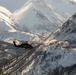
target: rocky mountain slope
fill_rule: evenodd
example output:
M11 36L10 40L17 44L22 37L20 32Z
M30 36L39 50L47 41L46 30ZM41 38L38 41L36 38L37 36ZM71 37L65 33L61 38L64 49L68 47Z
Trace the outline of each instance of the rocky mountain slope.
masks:
M54 34L52 35L54 36L53 39L49 39L46 41L50 40L48 43L48 46L44 46L46 45L46 43L45 41L44 45L41 46L38 51L37 51L30 57L32 58L36 56L37 54L39 55L31 62L30 66L29 64L27 68L26 66L22 73L22 75L75 75L76 73L76 41L75 43L76 39L75 40L76 34L75 36L76 32L76 12L70 19L63 24L62 28L58 29L60 30L58 31ZM40 54L38 54L38 52L41 51L43 52Z

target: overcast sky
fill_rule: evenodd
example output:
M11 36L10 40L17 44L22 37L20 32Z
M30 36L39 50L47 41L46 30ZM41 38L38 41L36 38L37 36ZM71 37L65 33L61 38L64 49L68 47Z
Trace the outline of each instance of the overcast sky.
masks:
M0 6L6 7L8 9L12 12L13 12L17 9L19 8L27 2L29 0L0 0Z

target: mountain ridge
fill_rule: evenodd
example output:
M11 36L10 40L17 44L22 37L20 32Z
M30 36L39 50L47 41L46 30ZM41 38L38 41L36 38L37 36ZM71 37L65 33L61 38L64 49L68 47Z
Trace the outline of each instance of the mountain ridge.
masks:
M76 65L75 67L76 63L76 42L74 41L76 41L75 37L72 41L72 38L70 36L73 36L72 37L76 36L75 33L76 35L76 31L72 32L71 32L73 29L76 28L76 14L74 14L71 18L64 23L59 33L57 35L55 32L54 36L56 36L51 39L52 40L47 39L47 40L49 44L49 48L47 45L45 48L45 45L42 45L40 49L39 47L39 51L42 50L43 52L43 54L40 54L37 58L33 60L29 66L31 69L31 71L29 68L25 68L22 72L22 74L27 75L37 75L35 74L42 75L66 75L64 74L69 75L75 75L76 73ZM35 53L39 52L37 50L31 57L31 58L35 57ZM65 30L69 29L70 28L71 28L71 31L70 30L67 32L70 32L68 33L67 34ZM65 33L63 35L68 34L64 37L61 37L62 36L61 33ZM65 38L64 40L65 37L69 35L69 33L70 33L70 35L66 40ZM75 25L71 24L72 20L75 24ZM73 26L73 28L72 30L71 26ZM70 23L68 23L69 21L70 19ZM59 37L60 37L62 38L60 39ZM75 34L73 34L74 32ZM57 39L58 37L59 39Z

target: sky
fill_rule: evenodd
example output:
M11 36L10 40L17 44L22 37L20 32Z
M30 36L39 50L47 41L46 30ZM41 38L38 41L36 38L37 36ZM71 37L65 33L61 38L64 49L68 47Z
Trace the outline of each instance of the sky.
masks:
M29 0L0 0L0 6L6 7L9 11L13 12L17 9L18 9L28 1Z

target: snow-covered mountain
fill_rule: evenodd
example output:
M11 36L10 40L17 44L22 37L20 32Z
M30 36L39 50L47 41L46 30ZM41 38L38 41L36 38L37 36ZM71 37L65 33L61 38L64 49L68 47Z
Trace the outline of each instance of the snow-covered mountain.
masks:
M4 24L0 24L0 28L1 30L3 29L3 30L14 30L13 25L15 24L13 22L12 19L10 18L12 14L10 11L5 8L4 7L0 6L0 20L1 22L5 23L5 26L4 26ZM5 28L2 28L2 27L5 27ZM7 27L9 27L7 28ZM10 28L8 29L8 28Z
M15 7L9 7L10 5L6 3L5 3L6 5L1 4L1 1L2 2L5 0L1 0L0 4L2 5L0 7L0 40L5 41L9 41L11 42L16 39L20 41L24 41L28 40L30 41L34 38L36 42L37 40L39 44L40 42L38 41L42 41L41 43L40 47L38 47L36 51L28 58L26 63L28 63L25 67L23 71L22 70L22 75L75 75L76 73L76 39L76 6L70 3L71 0L69 2L64 0L30 0L26 2L26 0L18 0L18 7L16 3ZM45 40L42 36L44 36L40 34L45 34L49 35L46 33L51 33L51 36ZM68 21L67 19L74 13L75 13ZM9 3L11 2L6 1L4 1ZM43 41L41 40L43 39L46 41ZM74 2L75 4L75 0L73 0ZM8 47L7 50L8 51L9 51ZM4 6L6 7L1 7ZM33 35L36 34L38 35ZM15 4L15 1L14 2ZM10 12L11 11L13 12ZM11 53L11 50L10 51Z
M29 35L30 33L36 34L36 33L47 34L48 32L51 32L53 31L60 26L61 23L63 23L65 21L65 18L67 18L68 16L65 17L65 18L64 18L58 15L58 14L61 14L62 12L60 13L60 12L57 12L52 7L48 6L45 2L41 0L41 1L39 1L37 0L35 1L35 0L31 0L27 2L25 1L25 4L23 5L24 2L21 2L20 6L23 6L21 8L17 10L16 9L19 8L16 3L16 6L14 7L12 5L13 9L10 7L10 5L8 4L8 6L7 6L7 3L10 3L12 1L8 2L3 0L0 2L0 5L2 5L2 6L0 6L0 20L1 22L0 22L0 33L1 33L0 35L1 35L1 39L2 37L6 38L5 36L8 36L9 33L12 35L13 32L18 32L19 33L20 32L20 36L22 32L29 32ZM10 9L12 9L12 10L14 9L14 10L16 10L14 13L10 12L11 10ZM54 20L58 20L54 22ZM9 5L10 9L8 8ZM20 3L20 1L17 2ZM2 6L5 6L5 7L2 7ZM16 38L15 36L12 36ZM2 5L3 3L4 5ZM22 38L21 36L20 38ZM15 2L12 2L15 3ZM9 37L6 37L9 38ZM5 8L5 7L7 7ZM44 7L46 7L44 8ZM23 37L25 37L23 36ZM19 5L19 4L18 4ZM6 9L7 8L7 9ZM9 10L8 10L9 9ZM10 10L10 11L9 11ZM66 14L65 14L66 15ZM4 33L4 34L3 34ZM11 36L10 36L11 37Z
M48 41L49 45L45 47L43 44L34 54L33 54L29 60L34 59L32 60L31 64L29 64L27 68L26 66L22 73L22 75L24 74L25 75L75 75L76 73L76 41L75 43L76 39L76 12L72 17L63 24L62 28L58 29L60 30L55 32L57 33L54 32L53 36L54 34L53 40L52 38L49 42ZM39 53L40 50L42 53ZM35 58L33 59L33 57L37 57ZM38 56L35 55L39 54L38 55ZM47 40L49 40L48 38Z
M33 35L32 33L28 33L27 31L27 33L19 30L19 28L17 27L15 22L12 16L12 13L4 7L0 6L0 40L10 40L8 41L12 40L16 40L14 39L21 40L31 40L33 38L38 36Z
M53 31L59 27L61 26L61 24L65 22L69 17L69 15L72 15L75 11L75 6L67 5L66 2L60 1L61 0L56 1L54 0L48 1L44 0L46 1L40 0L32 0L26 1L28 0L22 1L18 0L20 1L17 2L19 6L19 7L18 7L16 3L16 7L14 4L12 7L8 4L9 5L7 6L7 2L10 3L15 3L15 1L12 2L11 0L10 2L6 1L2 0L0 4L1 5L2 5L0 8L1 10L0 9L1 13L0 11L1 15L0 13L1 22L2 20L5 24L1 25L1 28L2 28L6 25L8 29L9 28L11 31L15 30L13 31L18 31L18 30L20 31L27 32L35 34L37 33L44 34L48 34L46 33L51 32ZM63 7L63 6L67 7L67 9L63 11L61 10L59 6ZM70 13L65 11L68 9L70 9L71 7L72 11ZM14 10L12 9L16 10L12 13L10 9L11 9ZM9 6L10 7L9 11L8 9L6 9L8 6ZM3 5L1 4L5 4L4 6L7 7L5 8L3 6L2 8ZM5 28L6 29L1 29L3 30L9 30ZM21 6L23 7L19 8L20 6ZM62 5L59 4L62 3ZM56 7L55 5L56 3Z
M15 19L15 21L17 24L17 25L19 28L20 29L24 31L28 31L34 33L34 34L37 33L45 33L54 31L56 29L64 23L70 16L71 15L75 12L76 7L74 6L70 6L72 5L68 4L64 1L59 1L61 0L55 1L57 0L48 1L44 0L46 1L40 0L31 0L29 1L23 6L19 9L14 12L13 15ZM72 9L71 11L68 9Z
M60 26L61 26L62 23L66 21L65 20L69 17L68 16L65 12L63 16L63 14L62 10L61 12L57 12L59 11L55 9L51 6L45 3L46 2L42 0L38 0L34 1L36 0L30 0L32 1L28 1L27 4L26 4L20 9L19 9L13 13L13 15L15 19L15 21L21 30L28 31L34 33L45 33L54 31L56 29Z

